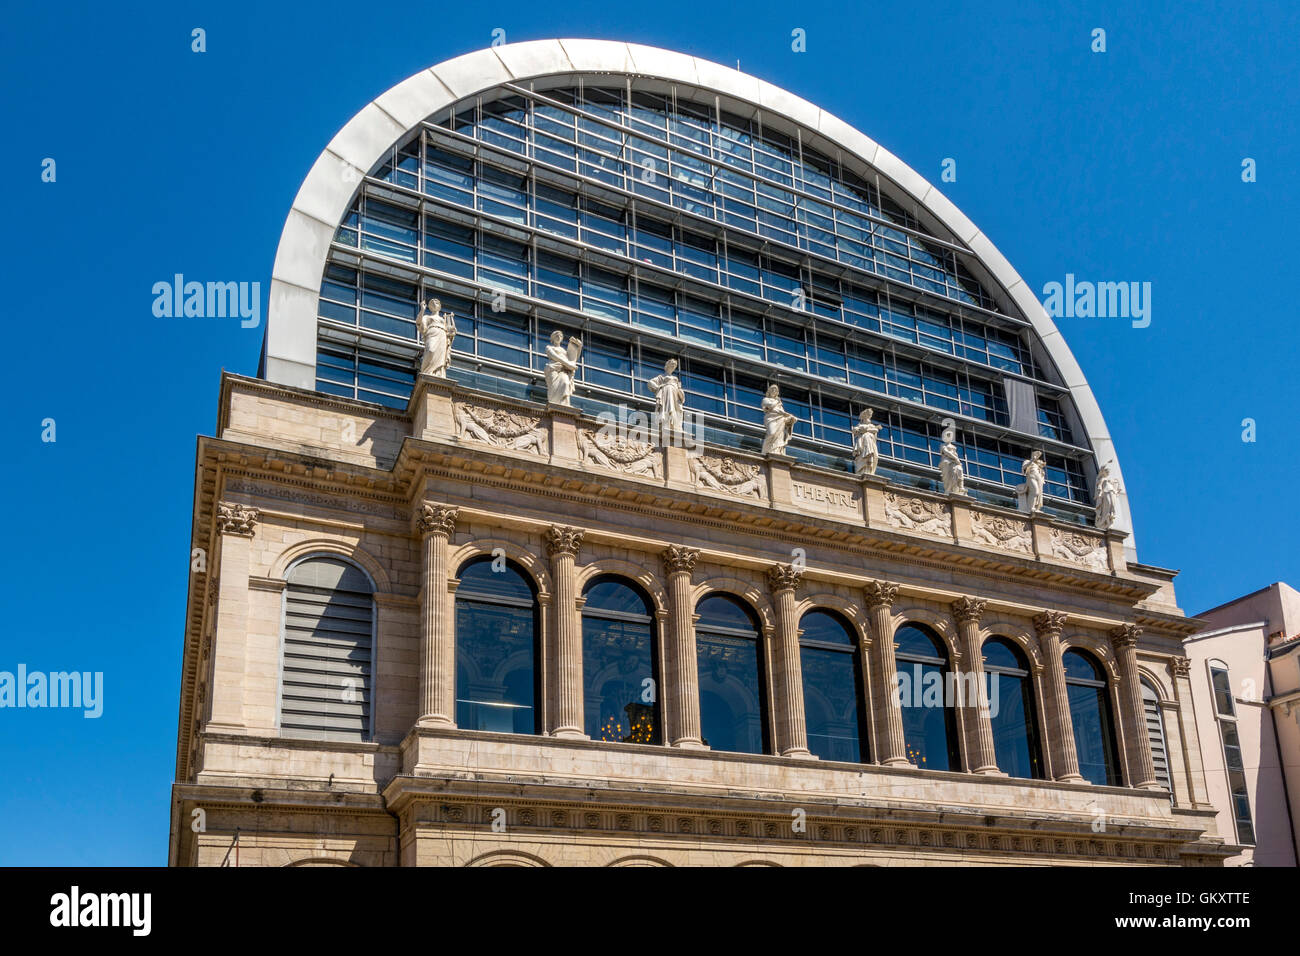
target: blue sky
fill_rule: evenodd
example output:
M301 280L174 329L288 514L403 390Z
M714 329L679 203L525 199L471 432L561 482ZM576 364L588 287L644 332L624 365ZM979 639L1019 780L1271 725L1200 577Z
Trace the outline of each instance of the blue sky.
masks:
M197 434L213 433L220 370L255 374L262 333L231 319L155 319L150 288L178 272L200 280L261 281L264 297L283 220L305 172L338 128L375 96L421 68L490 43L497 27L511 40L591 35L669 47L740 67L837 113L937 183L943 158L956 158L958 179L943 190L995 243L1035 290L1072 272L1080 278L1152 282L1152 325L1139 330L1123 319L1063 319L1058 323L1096 393L1124 467L1143 562L1180 569L1179 602L1191 614L1279 579L1300 585L1296 512L1288 498L1299 461L1289 411L1297 406L1294 256L1284 235L1300 217L1296 180L1300 148L1300 14L1282 4L909 4L720 3L406 4L376 7L323 0L309 4L10 4L0 48L8 145L0 157L13 228L1 239L9 289L0 491L7 506L0 669L103 671L104 715L95 721L69 711L0 710L0 864L165 864ZM191 53L191 28L207 30L207 53ZM1091 52L1091 30L1107 30L1107 52ZM1256 160L1258 182L1242 183L1242 158ZM806 30L807 52L791 52L793 29ZM41 442L43 419L56 419L56 442ZM1257 441L1242 442L1242 419L1256 420ZM40 181L44 158L56 160L56 182Z

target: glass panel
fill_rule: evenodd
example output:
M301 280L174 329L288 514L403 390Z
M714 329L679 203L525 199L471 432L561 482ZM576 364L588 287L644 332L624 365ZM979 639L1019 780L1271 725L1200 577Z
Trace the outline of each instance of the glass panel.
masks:
M636 590L621 581L600 581L588 589L583 615L584 728L590 739L631 743L661 743L661 731L657 710L653 629L646 602Z
M700 618L697 628L697 657L700 693L701 728L705 744L715 750L758 754L767 752L765 717L757 629L750 614L737 600L719 594L703 599L696 608Z
M463 729L531 734L536 732L534 663L536 622L536 607L533 591L519 571L508 565L498 571L492 571L492 559L486 557L462 570L456 596L456 722Z

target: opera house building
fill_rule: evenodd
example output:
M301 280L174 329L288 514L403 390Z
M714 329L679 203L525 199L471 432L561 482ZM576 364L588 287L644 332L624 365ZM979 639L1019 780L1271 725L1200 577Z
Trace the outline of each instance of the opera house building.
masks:
M482 49L419 72L366 105L324 148L289 210L274 265L260 374L222 376L214 435L198 438L191 538L207 561L189 579L170 849L172 865L1218 865L1230 855L1207 796L1183 640L1200 626L1177 607L1172 571L1140 562L1118 454L1084 374L1033 291L986 237L934 186L868 137L813 104L754 77L689 55L605 40L545 40Z

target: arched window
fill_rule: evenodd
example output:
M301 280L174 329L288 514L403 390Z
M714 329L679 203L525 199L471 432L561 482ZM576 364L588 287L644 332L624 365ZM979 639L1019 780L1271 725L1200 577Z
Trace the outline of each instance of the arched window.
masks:
M371 670L373 639L373 586L365 573L344 558L317 556L301 560L289 569L284 596L282 667L279 725L285 735L342 740L366 740L371 734Z
M948 655L942 640L924 625L909 623L901 626L895 634L896 654L896 685L902 712L904 735L908 759L922 769L941 770L957 770L960 765Z
M1168 759L1168 753L1164 729L1159 693L1146 678L1141 678L1141 690L1146 728L1157 782L1167 790L1172 791Z
M528 575L514 563L485 556L471 560L461 568L455 593L456 693L456 724L463 729L533 734L538 732L536 649L538 634L538 605L535 589Z
M701 727L704 742L714 750L760 754L769 752L763 661L758 623L752 611L738 599L723 593L704 597L697 606L696 642L697 648Z
M1254 845L1256 841L1254 832L1248 783L1244 770L1243 755L1237 725L1234 694L1227 664L1219 660L1209 660L1207 664L1209 671L1216 718L1219 727L1224 755L1224 761L1238 842L1244 845Z
M1080 774L1092 784L1117 786L1121 785L1114 725L1105 672L1095 658L1082 650L1070 649L1063 654L1065 680Z
M592 739L639 743L662 743L661 722L659 717L655 630L650 601L640 589L619 578L599 577L587 585L582 613L583 635L583 672L585 733Z
M800 652L808 749L821 759L865 763L870 759L866 742L864 700L858 643L852 628L839 614L824 610L811 610L801 619Z
M985 670L988 676L990 720L998 769L1014 777L1042 779L1043 772L1032 679L1028 662L1020 648L1013 641L995 636L985 641L982 650Z

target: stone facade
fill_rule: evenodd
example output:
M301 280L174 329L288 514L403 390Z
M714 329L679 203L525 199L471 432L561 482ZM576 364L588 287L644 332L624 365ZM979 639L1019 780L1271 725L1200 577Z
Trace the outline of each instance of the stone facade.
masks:
M190 582L170 851L173 865L561 865L1219 864L1226 853L1207 796L1191 699L1178 682L1185 638L1198 628L1174 603L1170 572L1126 561L1123 531L1103 532L792 462L706 448L702 462L678 447L591 452L594 421L577 411L481 394L444 379L421 377L405 413L231 374L222 378L217 434L199 439L193 541L210 559ZM343 555L375 583L371 734L363 743L298 739L280 730L282 603L289 566L307 555ZM979 671L981 642L993 634L1015 641L1030 663L1047 780L1013 779L997 770L986 714L970 706L957 712L960 770L926 772L908 762L898 704L891 692L895 630L905 622L924 622L942 638L957 671ZM455 727L455 596L458 570L473 556L502 553L532 577L540 607L540 733L532 737ZM662 746L591 741L583 734L580 606L584 584L603 572L631 578L653 601L665 732ZM743 597L760 620L772 754L757 756L710 751L701 740L694 621L697 601L716 590ZM818 606L838 611L858 632L872 764L818 761L807 751L797 621ZM1060 657L1071 647L1087 648L1106 668L1124 786L1096 787L1080 777ZM1139 673L1161 684L1173 794L1155 784L1138 689Z

